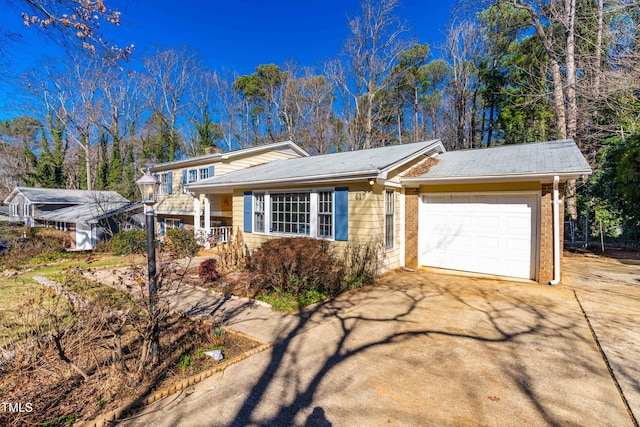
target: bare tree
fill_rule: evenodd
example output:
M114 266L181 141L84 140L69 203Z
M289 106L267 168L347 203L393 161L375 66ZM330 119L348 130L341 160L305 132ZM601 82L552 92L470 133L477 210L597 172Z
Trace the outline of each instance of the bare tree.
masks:
M372 138L374 126L374 106L376 95L390 84L384 79L395 64L400 53L414 43L410 40L404 39L403 35L408 31L408 26L393 13L398 5L398 0L363 0L361 4L361 15L349 20L349 37L343 49L348 68L332 65L332 77L346 97L350 98L348 102L353 110L348 112L354 114L349 119L349 129L352 149L373 147Z
M188 106L192 77L201 67L200 61L196 52L189 48L183 47L178 50L174 48L159 49L151 56L147 56L144 60L144 67L149 77L148 99L150 108L154 111L157 117L164 122L169 131L168 139L169 145L168 150L169 160L173 161L179 152L180 136L178 125L180 117L184 114Z
M445 54L450 64L449 70L450 78L446 91L450 102L448 115L452 126L444 130L450 145L452 149L472 148L473 144L474 121L472 116L475 114L474 95L477 89L477 71L475 63L483 37L479 27L470 21L465 21L453 24L449 31L445 44Z

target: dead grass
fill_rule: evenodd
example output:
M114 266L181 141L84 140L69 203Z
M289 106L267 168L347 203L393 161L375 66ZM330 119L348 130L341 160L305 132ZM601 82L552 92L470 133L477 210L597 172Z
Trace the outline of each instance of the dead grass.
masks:
M0 363L0 387L3 391L3 401L29 403L34 411L20 413L0 412L0 425L69 425L74 422L92 420L100 415L142 398L151 392L213 367L217 363L203 352L220 348L228 361L263 343L229 331L212 333L214 326L177 315L167 318L161 325L160 364L140 375L135 373L142 343L139 331L132 325L125 327L121 335L124 358L123 367L114 363L114 339L109 324L109 316L130 312L134 300L122 292L87 279L80 275L78 268L132 265L135 259L108 256L84 257L31 267L0 277L0 331L3 344L12 343L3 354L16 356ZM63 284L63 288L86 301L88 315L77 320L70 315L79 308L64 303L64 298L55 297L52 290L44 288L33 280L34 275L44 275ZM59 356L51 336L54 332L51 322L63 325L63 341L68 342L67 355L77 369ZM91 313L108 313L104 321L91 321ZM57 302L56 312L48 309L53 302ZM79 372L87 374L85 379Z
M140 381L129 371L118 371L109 364L110 352L105 350L104 343L97 341L91 351L98 364L92 369L85 367L92 374L87 380L70 370L65 363L49 355L43 355L43 363L33 369L28 369L6 373L0 378L0 387L3 391L3 401L30 403L34 410L29 413L17 413L0 412L0 425L5 426L54 424L61 419L64 426L67 421L89 421L102 414L144 398L149 392L166 387L183 379L213 367L217 363L203 352L215 348L222 350L226 360L231 360L262 344L245 336L225 331L220 341L214 342L201 323L181 316L174 316L162 325L160 364ZM127 338L131 351L135 351L135 335L132 331Z

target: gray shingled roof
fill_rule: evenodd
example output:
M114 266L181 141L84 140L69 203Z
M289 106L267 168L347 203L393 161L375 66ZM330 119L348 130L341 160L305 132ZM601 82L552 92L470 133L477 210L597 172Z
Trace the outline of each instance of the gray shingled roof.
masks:
M16 187L11 195L15 195L16 190L24 195L32 204L80 204L100 202L121 202L128 203L129 201L115 191L93 191L85 190L63 189L35 188L23 187Z
M481 149L454 151L443 153L437 156L438 163L432 166L428 172L421 176L413 178L405 178L405 181L436 180L462 178L473 178L502 177L516 175L547 175L566 174L587 175L591 173L591 169L584 156L573 140L560 140L547 142L501 146Z
M71 223L95 223L99 219L103 217L108 217L116 213L121 209L129 207L142 207L142 203L132 203L127 201L125 202L116 202L94 203L90 203L58 209L38 215L36 219L41 220L55 221Z
M265 184L297 182L313 182L345 179L367 175L374 177L420 155L443 151L439 140L432 140L423 142L374 148L370 149L313 156L272 161L263 165L248 168L197 182L186 187L192 189L241 185Z

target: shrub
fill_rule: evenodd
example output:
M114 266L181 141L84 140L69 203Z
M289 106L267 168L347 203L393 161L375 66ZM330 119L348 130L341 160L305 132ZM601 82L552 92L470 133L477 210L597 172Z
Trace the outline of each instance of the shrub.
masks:
M337 295L346 290L372 283L379 273L384 256L384 248L381 242L373 240L365 243L351 242L344 246L336 248L333 242L308 238L281 238L267 241L259 248L253 252L248 263L249 269L257 273L254 292L276 309L274 304L282 305L281 310L289 311L294 307L300 307L318 302Z
M45 263L58 260L67 257L66 248L69 248L73 243L70 235L62 231L40 228L31 228L26 230L24 234L27 237L14 239L11 243L11 249L0 256L0 265L4 268L12 267L17 269L20 265L29 264L36 264Z
M146 230L130 230L114 234L111 240L111 245L114 256L115 255L141 254L146 252Z
M346 289L354 289L372 283L381 270L384 257L384 247L382 241L369 241L365 243L350 240L342 252L342 258L339 263L341 270L340 274L343 279L342 285Z
M338 277L333 250L329 241L309 238L280 238L267 241L251 255L248 266L252 270L259 273L259 284L263 290L278 291L282 293L297 296L305 291L316 290L332 295L339 293L340 278Z
M217 260L212 258L203 261L200 265L198 271L199 278L207 282L215 282L220 278L220 274L217 268Z
M192 257L197 255L199 248L192 230L182 229L176 228L167 230L166 235L166 250L173 255L179 258Z
M246 250L243 238L243 231L238 227L237 232L233 235L229 236L229 241L219 246L219 252L220 266L223 271L226 271L236 269L241 269L246 266L247 258Z

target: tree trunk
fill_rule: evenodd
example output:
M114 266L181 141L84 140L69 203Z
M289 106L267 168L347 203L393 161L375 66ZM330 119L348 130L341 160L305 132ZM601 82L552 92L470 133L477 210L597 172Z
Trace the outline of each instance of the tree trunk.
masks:
M576 83L575 48L575 0L565 0L565 16L568 24L566 41L565 58L567 89L567 138L576 140L577 131L577 114Z
M556 115L556 128L559 136L562 140L567 138L567 123L564 99L563 82L561 68L556 56L551 40L547 35L536 11L530 6L518 0L515 6L526 10L531 18L538 37L542 43L549 58L553 84L553 103ZM573 0L564 0L568 2Z
M91 163L90 154L90 147L88 139L89 139L87 135L82 135L83 143L81 144L82 148L85 152L85 166L86 172L87 190L93 190L94 188L92 177Z
M565 54L566 68L567 94L567 138L576 140L577 134L577 111L576 88L575 45L575 0L565 0L565 16L568 26ZM576 185L576 180L567 181L566 192L566 208L573 222L577 220ZM576 141L580 147L580 142Z

